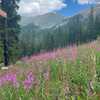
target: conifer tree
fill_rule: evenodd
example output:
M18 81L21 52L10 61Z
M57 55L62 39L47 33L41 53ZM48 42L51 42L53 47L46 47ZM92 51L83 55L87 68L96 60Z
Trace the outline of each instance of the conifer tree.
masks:
M16 59L18 51L18 36L20 32L20 24L19 26L18 22L20 19L20 15L18 15L17 11L19 7L18 4L20 0L1 0L1 9L5 11L7 14L7 18L0 18L0 29L2 29L1 36L2 36L3 46L4 50L3 48L4 52L3 50L4 54L4 61L6 67L10 62L12 62Z

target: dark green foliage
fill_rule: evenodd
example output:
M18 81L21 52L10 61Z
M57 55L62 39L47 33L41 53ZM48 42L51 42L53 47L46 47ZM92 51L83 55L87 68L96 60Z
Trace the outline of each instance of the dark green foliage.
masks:
M5 29L5 27L4 18L0 18L0 32L1 30L0 34L1 36L1 40L2 42L5 36L4 35L6 30L7 42L8 52L9 58L9 62L13 62L16 61L16 60L18 56L19 49L18 42L18 36L20 32L20 25L18 23L19 19L20 21L20 17L17 12L17 11L19 7L18 8L18 4L20 0L2 0L1 6L1 10L2 8L7 14L7 24ZM0 56L2 55L1 53Z
M90 41L94 39L96 39L95 28L94 24L95 25L94 13L94 9L95 8L91 7L90 14L88 19L87 28L87 41L91 40ZM90 38L91 39L89 39L89 38Z
M95 32L97 35L98 37L100 34L100 14L98 14L97 16L96 14L95 21Z

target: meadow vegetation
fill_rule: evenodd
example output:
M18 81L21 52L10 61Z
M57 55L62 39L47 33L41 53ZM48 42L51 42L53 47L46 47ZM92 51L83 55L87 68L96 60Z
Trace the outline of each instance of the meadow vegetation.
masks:
M6 71L0 71L0 96L1 100L99 100L100 98L100 55L99 40L91 43L85 44L82 45L77 47L76 45L75 45L61 49L60 48L55 51L52 52L42 53L28 57L23 58L14 65L10 65L9 67L11 67Z

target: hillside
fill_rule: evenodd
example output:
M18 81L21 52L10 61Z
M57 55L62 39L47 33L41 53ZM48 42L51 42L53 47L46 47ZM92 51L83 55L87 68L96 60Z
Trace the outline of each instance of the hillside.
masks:
M61 23L57 24L58 25L54 27L58 27L62 26L62 27L66 26L67 28L68 24L68 21L70 24L70 19L75 19L76 16L81 15L82 17L81 21L82 20L85 24L87 22L89 14L90 14L90 10L92 9L87 8L89 9L83 10L74 15L67 18L66 17L64 21L64 18ZM93 10L94 16L95 18L97 14L99 17L100 15L100 6L96 6L95 8L94 6L94 12Z
M68 45L76 44L80 44L92 41L92 40L96 40L97 38L100 34L100 14L100 7L98 6L96 6L96 7L88 9L85 10L78 13L73 16L69 17L65 17L59 14L55 13L50 13L34 17L33 18L33 23L31 18L30 20L29 18L29 23L31 21L31 23L28 24L24 26L22 26L22 30L20 35L19 38L21 41L20 45L21 44L23 43L24 45L20 47L24 47L21 50L26 52L26 56L28 54L30 55L34 53L42 52L51 50L56 49L62 47L64 47ZM27 48L28 44L30 44L29 47L28 46ZM30 52L31 50L31 54ZM27 53L28 52L30 53Z
M31 57L27 57L20 59L22 60L17 61L15 65L10 65L8 70L0 70L0 87L1 85L0 91L2 91L0 95L0 99L4 100L9 97L9 98L17 100L20 98L23 100L27 99L30 100L35 98L35 100L40 100L46 98L52 100L56 98L61 98L60 100L68 98L70 98L69 100L72 98L80 98L80 100L86 100L86 98L88 98L87 100L99 100L98 92L99 88L99 82L100 76L99 78L100 66L99 60L100 58L100 49L98 45L99 45L100 39L99 41L95 41L91 43L85 44L77 47L76 45L65 48L62 48L52 52L41 53L37 55L32 55ZM91 80L91 86L90 84L88 88L88 85ZM94 80L94 76L96 76L95 82ZM65 95L65 93L70 93L70 96L69 94ZM77 96L74 94L78 93ZM98 58L97 59L97 60L94 59ZM90 88L93 87L93 89ZM80 90L81 87L81 92Z

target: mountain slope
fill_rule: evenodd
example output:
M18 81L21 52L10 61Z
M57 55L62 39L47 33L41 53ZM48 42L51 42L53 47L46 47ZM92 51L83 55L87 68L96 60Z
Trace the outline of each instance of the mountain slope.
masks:
M36 25L40 26L42 28L48 28L60 23L63 19L65 17L57 13L51 12L53 13L48 13L46 14L33 17L32 16L28 17L22 17L21 24L21 25L25 26L24 25L32 24L33 23Z
M64 18L61 23L57 24L55 27L55 29L60 27L64 27L67 26L65 27L69 26L68 23L70 23L71 18L73 20L74 20L76 16L82 16L82 19L80 19L84 22L82 23L87 23L88 18L91 10L91 8L89 8L87 9L82 11L72 16ZM94 17L96 17L96 15L100 16L100 5L95 7L94 6L93 14L94 12Z
M96 39L97 39L98 36L100 36L100 15L99 17L100 11L100 7L96 7L95 9L94 7L94 12L95 18L93 15L92 9L87 9L84 11L80 12L77 14L73 16L69 17L60 17L60 15L56 13L50 13L36 17L34 17L34 20L36 21L30 23L23 27L22 28L22 33L20 35L21 44L22 50L24 53L24 55L30 55L34 53L42 52L51 50L64 47L68 45L77 44L79 45L80 44L92 41ZM30 18L29 22L31 20Z

